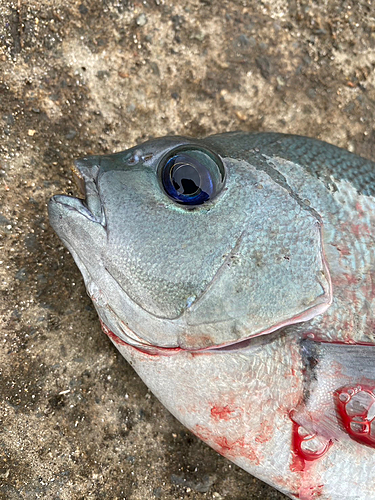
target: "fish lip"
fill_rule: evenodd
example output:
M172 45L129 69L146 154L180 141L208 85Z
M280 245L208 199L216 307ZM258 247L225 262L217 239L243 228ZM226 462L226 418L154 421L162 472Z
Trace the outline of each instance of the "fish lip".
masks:
M82 215L87 219L92 222L98 223L105 227L102 220L95 216L89 209L84 199L76 197L61 194L52 196L49 202L49 207L52 208L54 203L69 211L74 211Z
M80 195L76 197L67 195L55 195L51 198L50 203L56 203L68 210L73 210L79 213L85 217L90 221L99 223L106 229L106 222L104 209L97 184L99 170L99 166L92 162L89 156L81 159L75 160L71 168L74 181Z

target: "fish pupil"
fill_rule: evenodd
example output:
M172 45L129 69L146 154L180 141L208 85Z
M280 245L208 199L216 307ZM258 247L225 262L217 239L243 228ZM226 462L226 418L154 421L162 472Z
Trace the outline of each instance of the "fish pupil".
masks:
M177 166L177 168L173 168L171 172L172 181L173 185L178 193L185 195L195 195L199 191L200 187L201 180L199 174L195 168L191 165L185 163L185 164Z

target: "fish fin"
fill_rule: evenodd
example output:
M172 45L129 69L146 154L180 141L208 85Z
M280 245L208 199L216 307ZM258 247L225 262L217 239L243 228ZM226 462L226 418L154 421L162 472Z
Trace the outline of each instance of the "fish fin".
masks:
M345 440L349 443L354 441L375 448L375 346L371 346L318 343L304 339L301 343L302 356L305 367L305 386L303 400L299 406L292 412L291 417L297 426L297 434L296 443L299 452L306 460L313 460L320 457L334 441Z

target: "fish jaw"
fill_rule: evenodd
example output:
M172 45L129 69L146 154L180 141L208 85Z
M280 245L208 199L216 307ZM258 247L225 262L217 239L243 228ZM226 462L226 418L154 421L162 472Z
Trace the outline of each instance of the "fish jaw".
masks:
M72 255L82 274L86 285L98 279L102 270L100 263L100 258L106 239L106 233L103 225L84 204L82 200L68 196L62 195L56 195L49 200L48 207L48 212L50 223L53 228ZM92 264L92 256L97 256L94 267ZM90 253L87 252L87 247L90 247Z
M142 308L132 303L117 282L108 271L104 265L102 255L104 251L107 239L105 224L89 210L87 204L81 199L63 195L54 195L48 203L48 211L50 223L53 228L71 254L83 277L87 292L96 309L104 331L111 331L118 338L130 345L141 347L147 347L152 344L136 334L138 322L147 324L149 316ZM138 319L131 329L126 319L133 316ZM176 347L165 340L166 347L171 348ZM171 336L167 329L165 335L166 339ZM163 321L159 320L159 328L162 328ZM95 199L92 203L97 206Z

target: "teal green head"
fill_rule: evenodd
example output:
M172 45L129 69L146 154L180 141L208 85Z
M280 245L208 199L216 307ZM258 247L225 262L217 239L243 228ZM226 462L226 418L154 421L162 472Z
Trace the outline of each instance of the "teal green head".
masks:
M254 148L246 147L245 134L238 133L213 136L200 140L183 137L169 137L152 140L123 152L110 155L86 157L76 162L74 171L82 192L82 199L59 195L49 201L49 213L51 224L74 258L83 275L87 289L105 326L126 342L134 345L189 349L193 350L220 347L272 332L284 326L310 319L328 309L331 299L330 280L323 253L320 217L313 209L291 193L280 181L267 158Z

